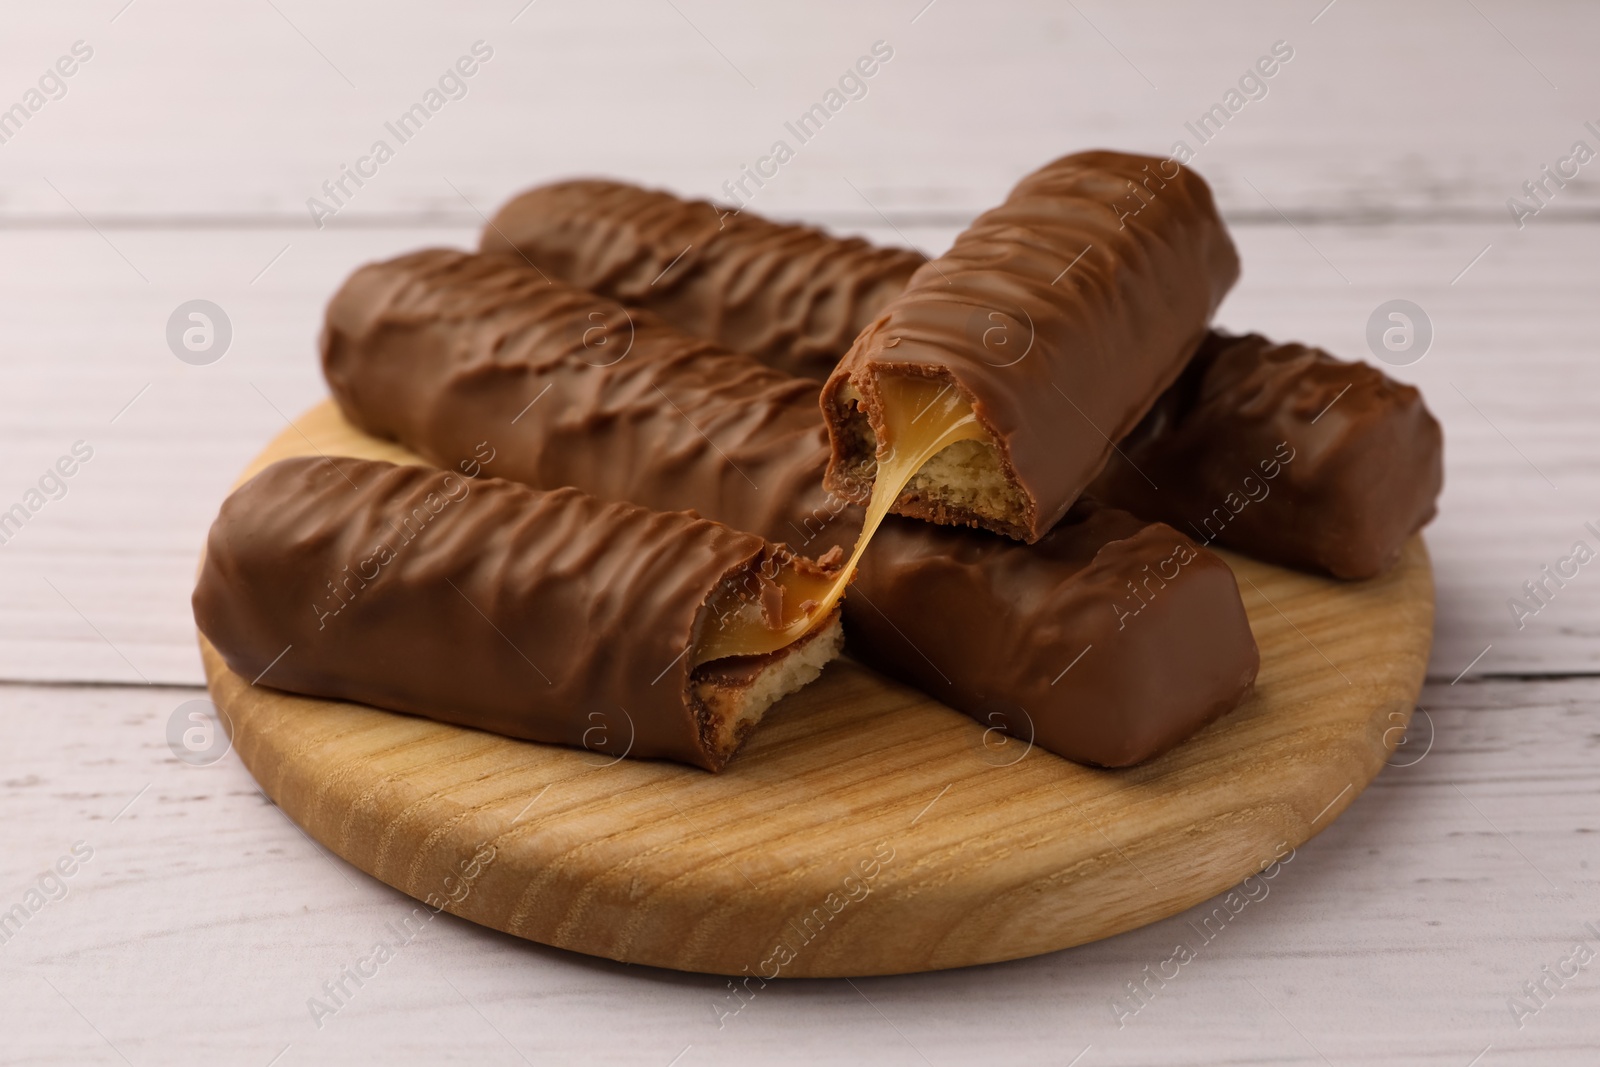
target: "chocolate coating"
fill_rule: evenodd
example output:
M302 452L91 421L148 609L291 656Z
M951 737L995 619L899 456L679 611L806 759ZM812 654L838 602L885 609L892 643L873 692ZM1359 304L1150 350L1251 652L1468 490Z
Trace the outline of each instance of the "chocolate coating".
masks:
M1262 559L1351 579L1375 577L1398 561L1406 540L1434 516L1443 478L1441 429L1415 388L1395 381L1370 365L1340 361L1322 350L1299 344L1276 344L1257 334L1238 337L1213 332L1175 384L1121 444L1122 455L1110 461L1091 491L1140 515L1172 523L1205 543L1218 542Z
M1406 539L1431 519L1442 482L1442 434L1415 389L1395 382L1372 365L1337 361L1320 349L1211 332L1180 376L1112 455L1088 492L1110 505L1177 526L1198 538L1281 564L1353 579L1375 576L1396 562ZM680 235L703 232L717 208L614 182L569 182L532 190L513 200L484 232L485 248L509 235L520 252L554 275L629 304L642 292L634 280L658 262L663 267L681 250ZM776 273L767 258L782 254L789 228L740 211L740 225L717 234L718 254L680 260L667 293L644 286L649 306L681 328L725 347L741 349L739 314L716 304L729 263L757 262L762 278ZM827 286L759 289L747 301L769 292L772 304L804 320L824 318L839 292L858 294L852 305L864 326L884 308L923 259L907 250L891 262L855 254L859 241L826 238L838 246L837 256L815 255L830 264ZM825 379L853 341L853 334L826 348L784 349L785 334L773 334L752 355L789 372ZM1280 442L1297 458L1292 478L1272 482L1270 506L1249 505L1226 523L1216 509L1249 497L1241 479L1253 475L1262 483L1260 463L1274 459ZM611 256L637 264L636 269L619 269ZM1337 397L1337 406L1321 419L1316 416ZM1138 469L1163 488L1158 494Z
M821 484L829 449L817 402L818 382L787 378L745 356L688 340L643 311L629 318L613 303L546 280L520 259L435 250L363 267L329 305L323 341L324 367L335 397L350 421L371 433L400 441L437 464L451 467L487 446L495 473L537 486L568 484L598 496L662 508L686 508L809 553L852 544L862 521L860 509L826 493ZM1107 625L1120 622L1109 580L1079 589L1088 573L1138 580L1187 537L1122 515L1113 525L1068 522L1047 549L891 517L872 540L845 606L846 630L863 661L897 674L931 695L990 724L1023 730L1017 719L983 720L1000 707L1026 707L1037 743L1072 758L1116 766L1154 756L1238 701L1254 677L1258 655L1235 585L1194 580L1193 597L1156 597L1121 642L1101 642L1107 665L1052 678ZM632 346L607 364L581 338L599 323ZM1207 631L1205 663L1170 648L1190 623ZM941 570L927 560L970 541L965 565ZM1165 686L1154 692L1137 673L1166 656ZM1000 632L1014 643L1001 653L982 636Z
M551 276L622 303L651 310L678 329L752 355L788 374L824 378L855 337L906 284L924 259L916 252L876 247L859 238L836 238L812 227L787 224L614 181L572 179L531 189L506 203L484 229L480 248L485 252L518 252Z
M729 362L722 351L673 329L654 317L547 279L517 258L433 249L362 267L329 302L322 344L324 373L341 408L355 425L375 436L402 441L439 467L453 468L485 442L500 456L496 472L537 487L575 486L594 496L662 509L692 508L711 518L736 517L738 527L809 552L852 542L854 531L829 529L825 544L804 532L815 516L835 516L820 482L828 447L815 407L816 386L746 360Z
M826 481L830 489L861 503L870 497L875 457L862 452L853 405L841 392L847 383L859 391L882 447L876 375L928 376L953 381L992 438L1003 477L1021 498L1013 514L987 514L912 495L900 497L897 513L983 526L1033 542L1055 525L1103 466L1115 441L1130 431L1178 374L1205 334L1213 311L1239 275L1239 259L1202 178L1170 161L1112 152L1087 152L1064 157L1023 178L1002 205L979 216L943 255L919 268L906 289L859 337L825 384L822 399L834 447Z
M542 493L509 481L357 459L298 458L272 464L227 498L211 530L193 605L197 624L236 674L276 688L392 709L521 738L586 747L598 752L673 759L715 771L722 765L692 690L688 650L706 622L705 604L719 584L762 563L770 549L760 538L695 517L600 501L569 488Z
M1110 767L1132 765L1169 749L1235 706L1256 677L1259 661L1231 567L1175 530L1087 500L1075 505L1061 523L1032 547L947 526L900 519L884 552L890 565L863 568L845 606L852 652L876 668L936 695L984 723L1076 761ZM967 605L962 621L951 625L951 605ZM896 623L862 624L874 611Z

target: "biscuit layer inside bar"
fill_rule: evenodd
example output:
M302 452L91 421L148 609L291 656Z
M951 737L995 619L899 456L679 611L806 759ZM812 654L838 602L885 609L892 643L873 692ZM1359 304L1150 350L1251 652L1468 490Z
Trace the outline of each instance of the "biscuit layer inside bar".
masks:
M727 585L714 596L710 606L715 622L702 637L693 663L698 664L725 657L765 654L780 649L806 634L834 610L873 534L907 485L931 459L960 442L986 440L987 436L968 404L951 382L926 377L900 376L878 379L881 408L880 457L864 524L847 564L834 575L819 575L791 567L779 568L774 575L758 575L759 590Z
M705 663L695 668L690 678L701 732L708 749L722 762L730 758L764 714L775 702L807 685L821 674L823 667L840 653L843 643L843 631L837 611L822 624L782 650L762 656L734 656Z
M950 378L917 376L872 371L870 385L849 378L841 382L833 398L830 432L835 458L828 477L845 496L862 503L874 495L885 436L893 437L896 423L919 425L932 414L949 415L954 408L966 414L970 404ZM891 504L891 512L939 524L982 527L1015 539L1026 539L1030 501L1008 472L998 445L987 428L980 428L937 454L916 471Z

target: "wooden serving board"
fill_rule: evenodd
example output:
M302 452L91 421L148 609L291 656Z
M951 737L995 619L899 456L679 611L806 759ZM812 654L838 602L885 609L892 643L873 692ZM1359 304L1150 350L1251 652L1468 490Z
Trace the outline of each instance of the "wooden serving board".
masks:
M1105 937L1172 915L1225 890L1330 824L1382 767L1403 735L1422 682L1433 630L1432 576L1420 537L1389 576L1360 584L1336 583L1230 555L1263 657L1256 693L1234 711L1161 759L1121 772L1087 769L984 729L977 722L846 660L829 666L819 681L775 707L723 774L510 739L353 704L303 698L248 684L200 640L211 691L242 759L268 794L314 838L376 878L460 917L531 940L621 961L740 976L851 976L913 972L1021 958ZM326 401L277 438L244 475L285 456L319 453L419 462L411 453L355 432Z

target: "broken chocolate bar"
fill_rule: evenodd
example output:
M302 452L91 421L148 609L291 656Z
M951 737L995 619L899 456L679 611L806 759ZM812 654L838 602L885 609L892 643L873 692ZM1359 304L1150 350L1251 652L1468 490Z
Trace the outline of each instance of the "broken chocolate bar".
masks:
M571 488L541 492L510 481L366 460L310 457L278 461L245 483L225 501L211 531L193 604L196 623L234 672L254 683L313 696L354 701L520 738L584 747L613 755L676 760L714 771L724 766L771 703L813 680L843 644L837 612L796 640L769 647L802 607L788 592L824 581L827 575L781 548L700 517L596 500Z
M862 510L824 491L821 482L829 451L814 382L789 378L745 356L686 338L647 312L632 311L548 279L518 257L431 250L364 267L349 279L329 305L323 339L324 369L335 399L352 423L374 435L399 441L437 465L455 468L466 456L493 456L489 470L537 486L568 484L598 496L662 508L687 508L815 556L852 544L862 525ZM861 559L857 591L845 600L846 625L859 657L984 723L1034 738L1044 748L1083 762L1122 766L1155 756L1238 702L1254 678L1259 658L1234 581L1221 561L1175 530L1086 505L1042 548L891 516ZM1172 647L1186 640L1206 652L1198 658ZM1002 634L1012 643L999 652L990 637ZM1191 553L1196 559L1183 566L1163 562ZM960 565L931 562L953 552Z
M907 287L859 337L823 387L822 401L833 445L826 486L862 504L876 493L893 512L941 523L975 525L1032 543L1055 525L1191 356L1208 329L1210 317L1239 274L1238 257L1203 180L1172 161L1108 151L1065 156L1021 180L1004 203L978 217L943 255L921 266ZM954 442L923 458L933 445Z

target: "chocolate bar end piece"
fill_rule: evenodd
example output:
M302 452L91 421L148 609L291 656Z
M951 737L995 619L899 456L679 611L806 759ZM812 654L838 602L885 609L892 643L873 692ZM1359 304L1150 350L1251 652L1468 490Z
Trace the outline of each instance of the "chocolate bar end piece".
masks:
M720 770L741 746L767 711L777 702L814 681L828 663L840 654L845 639L838 608L827 619L798 641L777 652L759 656L731 657L702 664L691 674L691 688L705 748L713 764L706 769Z
M1415 387L1395 381L1370 364L1340 361L1321 349L1297 343L1275 343L1257 334L1234 336L1218 332L1210 335L1181 377L1129 436L1090 491L1147 519L1170 522L1208 544L1216 543L1267 561L1355 580L1381 575L1397 562L1407 540L1433 518L1443 479L1443 432Z
M928 523L892 518L883 525L846 607L852 654L962 710L987 727L998 729L1076 762L1107 767L1127 767L1159 756L1233 708L1250 693L1259 667L1259 654L1233 573L1224 561L1172 528L1085 499L1074 506L1058 527L1024 553L1002 539L975 537ZM1074 580L1039 584L1038 559L1046 558ZM971 611L955 618L941 607L964 603ZM1040 639L1044 634L1072 634L1072 641Z
M234 672L259 684L326 699L347 700L528 740L577 746L612 755L668 759L720 771L772 704L812 681L843 644L838 610L794 640L786 630L794 611L778 615L750 606L784 601L776 588L824 576L786 550L687 513L656 513L629 504L601 502L569 488L542 493L507 481L365 460L310 457L283 460L266 468L229 496L211 530L193 604L196 623ZM774 649L747 655L717 650Z
M879 455L878 441L889 426L911 426L934 415L957 416L972 411L972 400L949 374L928 374L926 368L880 364L881 373L831 380L825 388L822 399L834 457L825 474L825 487L843 498L862 504L869 503L878 474L889 469L889 462ZM894 513L940 524L984 529L1015 539L1030 540L1035 517L1034 501L1022 491L1003 454L988 434L954 442L928 459L912 474L891 508Z
M1133 428L1180 372L1202 339L1217 305L1238 276L1238 257L1204 180L1171 161L1098 150L1062 157L1024 178L1001 205L976 218L944 255L921 266L904 290L856 340L825 384L822 406L833 438L828 487L859 501L865 482L906 475L904 437L917 437L925 382L941 386L961 410L947 409L952 429L964 417L972 424L938 470L925 470L893 504L894 513L944 523L980 526L1033 544L1047 534L1105 465L1116 440ZM864 424L875 438L876 466L866 463Z

